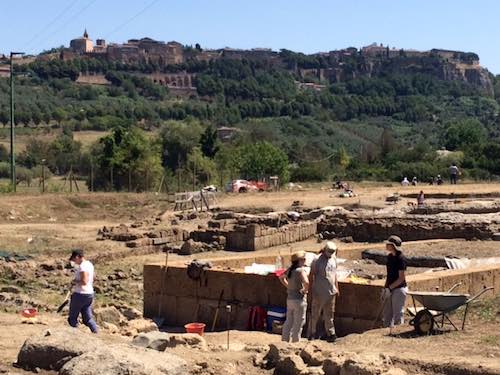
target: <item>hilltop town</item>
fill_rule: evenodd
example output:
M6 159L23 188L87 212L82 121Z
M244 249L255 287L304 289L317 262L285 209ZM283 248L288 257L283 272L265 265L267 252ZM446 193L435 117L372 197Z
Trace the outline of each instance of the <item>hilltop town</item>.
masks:
M479 57L476 53L439 49L432 49L428 51L420 51L412 49L401 49L375 43L359 48L352 47L307 55L296 54L300 58L289 59L290 55L295 53L286 50L276 51L268 48L238 49L229 47L218 49L202 49L198 44L194 47L185 46L175 41L163 42L146 37L139 39L131 39L124 43L109 43L105 40L98 38L94 41L85 30L82 36L69 41L69 46L52 53L43 53L35 57L42 60L58 59L69 61L79 58L97 58L112 62L120 62L124 64L151 64L155 71L148 75L154 82L181 91L194 92L194 75L186 69L185 63L214 61L222 59L229 59L258 61L277 66L296 72L301 79L300 87L316 90L324 90L325 84L341 82L365 76L370 77L376 75L388 67L393 70L410 71L422 68L441 79L463 81L480 88L486 93L492 95L493 86L487 70L480 65ZM87 77L82 71L81 83L107 83L102 77ZM7 67L0 67L0 75L8 76ZM176 65L177 69L168 68Z

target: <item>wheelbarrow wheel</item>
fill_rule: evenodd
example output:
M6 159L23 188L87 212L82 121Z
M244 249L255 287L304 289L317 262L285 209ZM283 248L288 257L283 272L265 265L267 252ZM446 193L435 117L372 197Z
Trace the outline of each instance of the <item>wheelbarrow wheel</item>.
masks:
M413 323L416 333L420 335L427 335L431 333L433 329L434 325L434 320L433 316L429 310L425 309L418 312L413 320Z

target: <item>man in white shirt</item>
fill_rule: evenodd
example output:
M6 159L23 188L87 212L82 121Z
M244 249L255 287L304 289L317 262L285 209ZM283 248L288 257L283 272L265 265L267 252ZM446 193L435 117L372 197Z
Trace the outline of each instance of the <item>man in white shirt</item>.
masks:
M91 262L85 259L82 250L74 250L69 260L75 264L75 275L72 283L73 287L73 291L70 302L70 310L68 320L69 324L73 327L77 327L78 323L78 318L81 313L83 322L94 333L98 333L98 329L92 313L92 307L94 295L93 285L94 275L94 267Z

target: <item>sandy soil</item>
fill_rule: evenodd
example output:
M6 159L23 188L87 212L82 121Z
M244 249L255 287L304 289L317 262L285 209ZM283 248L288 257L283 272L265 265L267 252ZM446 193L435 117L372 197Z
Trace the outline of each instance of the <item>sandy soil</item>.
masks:
M103 289L109 286L108 276L119 270L129 273L139 271L139 276L121 281L129 292L113 291L112 298L140 308L142 289L141 275L143 263L164 262L164 253L140 254L126 248L122 242L95 241L97 230L102 227L153 218L164 213L170 206L165 196L150 194L133 194L85 193L87 194L0 195L0 249L34 256L35 264L57 259L65 260L69 249L81 246L92 257L108 253L108 259L97 263L99 280L95 283ZM480 366L500 368L500 342L498 326L500 301L498 297L487 318L479 306L466 331L428 337L414 337L407 326L401 328L400 337L388 337L386 331L374 331L361 335L352 335L336 343L331 349L355 351L375 350L415 361L436 362L460 362L476 369ZM386 208L385 197L392 192L418 193L421 187L401 188L397 185L359 184L354 187L359 196L352 198L338 198L338 191L329 191L326 185L313 187L304 191L283 191L278 193L232 194L220 196L219 201L220 208L243 207L249 208L268 207L278 210L287 210L294 200L303 201L305 207L320 207L328 205L341 205L347 208L363 207ZM221 350L226 338L225 333L207 334L207 340L216 349L209 353L193 355L192 351L178 352L193 364L208 361L215 373L260 373L251 363L255 351L242 349L249 345L260 345L280 340L276 335L231 331L232 351ZM49 327L66 325L64 318L50 313L43 313L40 319L48 325L22 325L20 317L11 306L8 313L0 313L0 366L11 366L24 339ZM411 255L500 256L498 242L488 241L435 240L405 243L405 251ZM32 270L24 274L22 292L51 304L59 302L63 296L69 276L62 271L42 281ZM500 184L463 184L455 186L422 187L427 192L487 193L500 191ZM320 246L314 238L299 243L258 251L263 254L283 254L299 250L318 251ZM192 258L233 257L248 257L248 253L216 252L187 257L171 255L170 262L187 262ZM362 249L371 248L384 249L384 244L339 243L340 248ZM184 224L193 229L204 220L193 220ZM384 267L368 263L375 273L383 273ZM111 301L110 294L98 298L98 304ZM403 199L397 206L406 208L409 199ZM0 277L0 286L12 283ZM116 340L116 336L109 336L109 340Z
M500 313L497 300L489 303L478 303L471 310L465 331L448 331L443 334L421 337L415 336L411 327L407 325L399 326L390 337L388 329L375 330L359 335L350 335L340 339L334 344L317 341L309 342L305 341L297 345L301 348L310 345L315 345L324 350L335 352L376 353L382 352L391 358L395 364L407 370L411 374L440 374L442 369L448 368L447 374L469 373L467 369L487 373L500 373L500 333L498 329ZM265 345L280 341L280 336L259 332L229 331L230 350L227 351L227 332L206 333L205 337L210 348L210 352L201 352L183 348L174 348L172 352L186 359L190 366L205 365L216 374L226 373L231 374L269 374L270 372L254 367L252 363L253 358L258 351L265 352ZM66 325L64 317L53 314L42 314L39 319L40 324L23 324L21 316L10 314L0 313L0 369L12 369L12 365L16 360L18 351L27 337L38 334L49 328ZM131 339L104 333L100 333L101 338L108 342L127 341ZM466 369L466 372L450 372L451 367ZM452 319L461 320L461 313L457 313ZM424 364L427 370L421 369ZM15 369L21 373L25 372Z

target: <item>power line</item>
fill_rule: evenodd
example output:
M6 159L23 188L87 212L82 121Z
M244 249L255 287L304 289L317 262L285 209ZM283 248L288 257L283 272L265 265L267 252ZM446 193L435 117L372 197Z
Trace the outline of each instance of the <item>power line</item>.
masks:
M141 15L159 1L160 0L153 0L147 5L137 13L130 18L126 21L118 26L106 35L105 35L104 39L107 39L112 35L127 25L135 19Z
M25 50L29 46L44 33L64 15L78 2L78 0L74 0L66 7L55 17L28 41L25 46Z
M334 152L326 157L321 159L313 160L306 160L307 162L314 163L325 161L331 158L337 154L337 151Z
M74 13L69 17L65 23L55 30L45 38L43 39L48 42L50 38L57 34L66 27L73 21L78 17L96 2L98 0L92 0L79 10L75 13Z

